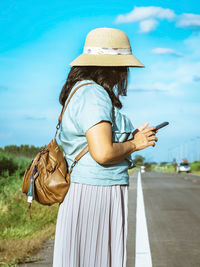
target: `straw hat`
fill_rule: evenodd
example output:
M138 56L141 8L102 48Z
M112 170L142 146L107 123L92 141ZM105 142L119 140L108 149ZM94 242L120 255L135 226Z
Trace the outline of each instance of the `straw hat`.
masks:
M118 29L112 28L96 28L88 33L85 42L83 53L70 63L69 65L74 66L119 66L140 67L144 67L144 65L133 55L128 37L124 32Z

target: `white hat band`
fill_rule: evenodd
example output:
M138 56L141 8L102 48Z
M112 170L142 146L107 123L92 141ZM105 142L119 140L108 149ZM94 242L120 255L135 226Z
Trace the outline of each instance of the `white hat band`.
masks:
M111 48L95 47L90 47L86 46L88 47L84 47L84 49L83 53L86 54L101 55L101 54L118 55L128 55L132 54L131 48Z

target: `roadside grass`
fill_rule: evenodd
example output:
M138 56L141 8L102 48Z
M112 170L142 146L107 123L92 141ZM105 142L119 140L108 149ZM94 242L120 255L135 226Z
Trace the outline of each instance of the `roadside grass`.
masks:
M200 174L200 161L197 161L193 162L190 164L192 171L192 173L196 174Z
M0 256L1 254L0 266L18 266L19 263L33 262L38 260L39 259L33 256L33 255L38 252L41 248L44 241L54 236L55 230L55 225L49 225L49 227L44 227L46 228L42 230L38 230L37 233L25 238L18 239L0 240Z
M159 165L155 165L154 168L155 171L163 172L170 173L175 173L175 169L173 165L171 164L169 165L165 165L163 166Z
M173 165L174 164L169 164L161 165L159 164L154 166L154 170L157 171L172 173L176 173L176 171ZM191 168L191 173L194 174L200 175L200 161L197 161L189 163Z
M23 157L12 157L12 160L16 162L19 168L12 174L6 173L0 177L0 251L0 266L17 266L18 263L33 261L31 255L39 250L45 240L54 236L57 215L59 204L57 204L50 206L45 206L33 201L31 209L32 221L29 216L27 199L26 198L21 191L22 179L25 168L29 165L30 159ZM9 155L7 155L8 159Z
M135 172L139 171L140 170L140 166L137 166L129 170L128 171L129 175L131 175Z

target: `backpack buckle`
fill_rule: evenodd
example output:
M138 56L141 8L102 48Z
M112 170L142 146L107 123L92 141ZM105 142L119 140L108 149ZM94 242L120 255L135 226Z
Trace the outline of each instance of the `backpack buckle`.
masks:
M70 169L72 170L77 163L78 161L77 162L76 158L72 164Z

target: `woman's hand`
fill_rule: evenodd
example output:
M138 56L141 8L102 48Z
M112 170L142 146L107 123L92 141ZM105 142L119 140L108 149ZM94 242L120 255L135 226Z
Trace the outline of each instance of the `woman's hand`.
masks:
M147 127L149 124L148 122L143 124L139 127L133 132L134 137L130 141L135 144L136 148L135 152L136 151L141 150L149 146L155 146L155 142L159 141L158 140L158 139L159 138L155 137L155 133L156 134L158 130L157 131L153 131L155 128L155 126Z

